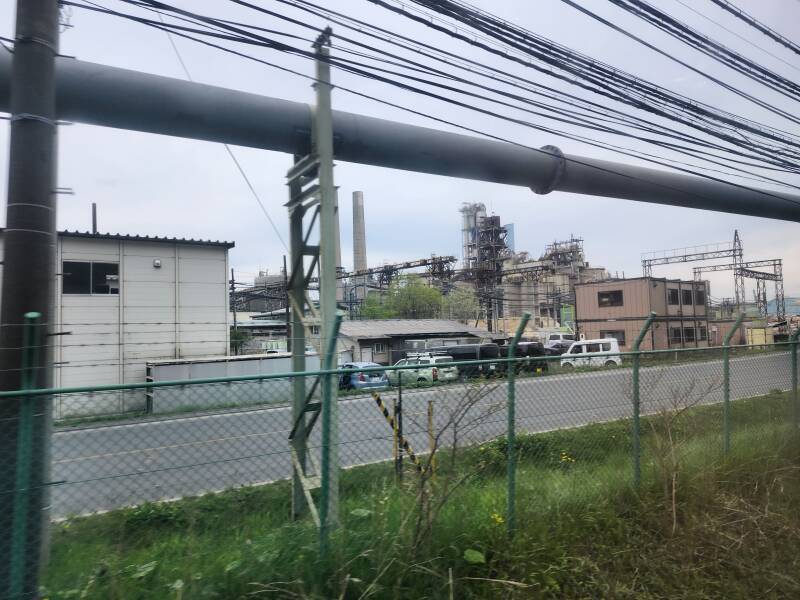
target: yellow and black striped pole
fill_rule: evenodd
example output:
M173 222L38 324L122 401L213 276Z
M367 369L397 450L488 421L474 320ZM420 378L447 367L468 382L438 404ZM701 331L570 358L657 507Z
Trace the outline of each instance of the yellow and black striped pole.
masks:
M377 392L373 392L372 395L377 405L390 427L395 431L401 447L418 470L422 472L423 468L420 460L416 455L405 437L397 430L395 417L390 412Z

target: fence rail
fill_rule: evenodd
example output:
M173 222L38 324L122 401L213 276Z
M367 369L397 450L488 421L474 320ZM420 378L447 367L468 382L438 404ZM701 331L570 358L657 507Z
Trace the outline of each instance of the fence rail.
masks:
M288 393L295 378L339 377L338 452L342 469L383 464L394 479L443 476L459 468L490 469L493 463L503 464L496 475L506 482L506 502L495 510L513 536L520 497L531 501L568 488L574 502L587 501L615 481L635 488L676 466L677 454L700 465L723 461L743 447L764 444L777 432L793 432L799 424L797 334L789 342L767 346L745 346L585 355L570 366L563 355L444 363L435 381L417 381L415 366L275 374L55 389L25 389L0 395L39 409L4 417L4 431L18 430L12 420L25 419L14 462L3 467L20 473L15 488L0 493L10 500L14 536L24 536L25 518L38 495L29 494L25 476L34 435L49 436L50 463L48 486L51 521L281 481L291 477L292 461L288 438L293 425ZM146 389L162 404L157 415L92 416L91 405L104 397ZM75 408L85 407L85 419L47 431L35 422L47 419L46 403L69 402ZM30 548L18 541L0 560L13 577ZM309 439L309 452L322 464L326 447L317 432ZM365 374L364 388L349 389L352 372ZM396 370L393 386L383 375Z

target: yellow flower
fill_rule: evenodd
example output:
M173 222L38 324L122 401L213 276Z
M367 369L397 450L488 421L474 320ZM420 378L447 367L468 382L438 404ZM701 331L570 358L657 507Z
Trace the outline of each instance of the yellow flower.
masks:
M491 515L491 519L493 520L495 524L500 524L504 523L504 517L498 513L494 511Z

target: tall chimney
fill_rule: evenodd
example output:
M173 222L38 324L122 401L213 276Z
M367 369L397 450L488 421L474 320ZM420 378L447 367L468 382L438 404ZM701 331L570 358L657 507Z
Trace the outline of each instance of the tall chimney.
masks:
M97 227L97 208L96 203L92 203L92 233L95 234L98 232Z
M355 191L352 196L353 200L353 235L354 271L367 270L366 242L363 191Z

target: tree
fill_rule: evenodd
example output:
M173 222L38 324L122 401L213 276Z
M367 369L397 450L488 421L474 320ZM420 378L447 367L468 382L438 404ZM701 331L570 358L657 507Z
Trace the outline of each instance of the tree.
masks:
M251 337L249 333L245 330L231 328L230 333L230 347L231 351L234 355L238 355Z
M466 323L477 318L479 311L479 306L475 292L471 289L459 288L455 288L446 295L443 299L442 309L441 314L442 318L453 319Z
M425 284L419 276L409 275L399 277L391 284L387 292L380 296L376 294L370 295L362 303L361 318L368 319L408 318L413 319L436 318L441 314L442 292Z
M440 291L423 283L419 277L414 275L397 278L390 288L389 293L390 305L400 318L410 318L414 319L435 318L440 315L442 296Z
M361 305L360 314L362 319L386 319L398 316L388 302L389 298L385 298L377 294L371 294L366 297Z

